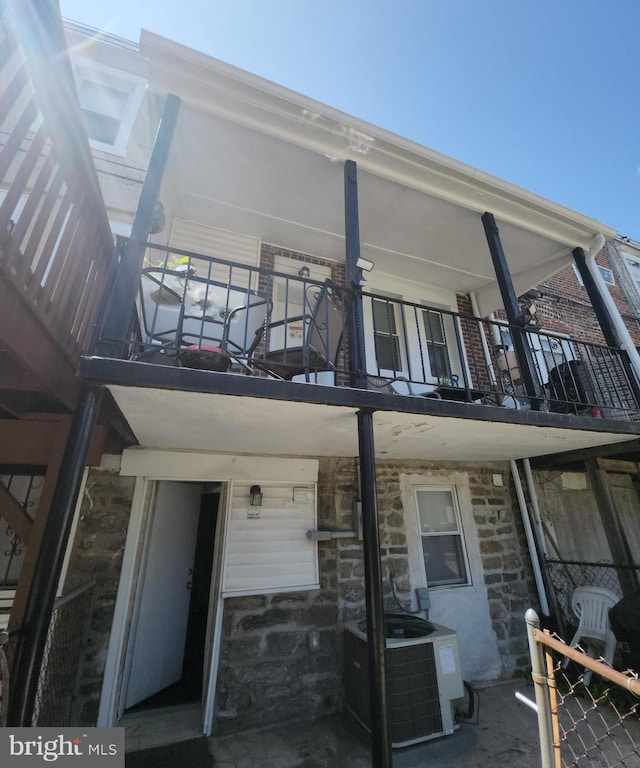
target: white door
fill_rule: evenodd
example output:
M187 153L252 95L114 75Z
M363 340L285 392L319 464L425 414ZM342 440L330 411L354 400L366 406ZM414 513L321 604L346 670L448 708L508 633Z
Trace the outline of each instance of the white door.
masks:
M138 589L136 619L132 635L130 670L124 706L128 708L176 682L182 677L182 671L189 606L191 573L194 559L202 490L200 484L163 481L157 483L156 498L147 535L146 552Z

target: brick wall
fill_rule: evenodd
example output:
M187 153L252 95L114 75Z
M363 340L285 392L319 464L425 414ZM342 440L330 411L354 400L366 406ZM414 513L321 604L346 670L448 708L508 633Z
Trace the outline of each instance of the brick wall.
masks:
M580 283L572 266L569 265L536 287L541 295L536 301L538 323L543 329L567 334L589 343L604 344L605 342L586 290ZM613 271L616 284L608 288L620 313L636 344L640 344L640 334L633 310L626 298L616 265L609 260L607 253L603 250L596 258L596 263Z

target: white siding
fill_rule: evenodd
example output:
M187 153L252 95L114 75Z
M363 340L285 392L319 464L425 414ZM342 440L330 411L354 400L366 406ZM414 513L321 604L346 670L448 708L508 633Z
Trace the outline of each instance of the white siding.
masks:
M261 240L254 237L224 230L179 218L173 220L170 242L172 247L190 251L212 257L227 260L246 267L258 267ZM200 276L226 284L230 277L228 265L213 265L209 274L209 265L196 269ZM245 269L232 271L230 283L239 287L256 288L257 276L254 272L251 286L247 285L248 274Z
M224 596L304 590L319 588L317 545L306 537L306 532L316 528L316 497L315 484L274 484L260 483L263 494L263 506L253 508L250 504L249 489L253 483L233 483L229 513L226 529L222 592ZM299 498L301 488L306 489L306 499L294 501L294 487Z

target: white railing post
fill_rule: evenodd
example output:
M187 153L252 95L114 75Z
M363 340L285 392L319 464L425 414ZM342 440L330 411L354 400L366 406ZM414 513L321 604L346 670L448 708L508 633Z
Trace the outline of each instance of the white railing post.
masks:
M528 609L525 616L532 668L532 678L534 683L535 697L538 710L538 721L542 768L554 768L551 710L543 650L534 637L534 630L539 628L539 617L533 609Z

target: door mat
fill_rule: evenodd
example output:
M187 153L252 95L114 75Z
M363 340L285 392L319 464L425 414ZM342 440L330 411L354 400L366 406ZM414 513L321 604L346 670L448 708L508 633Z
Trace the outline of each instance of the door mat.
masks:
M125 768L211 768L213 764L213 758L209 751L206 738L202 737L164 746L151 748L134 752L125 753Z

